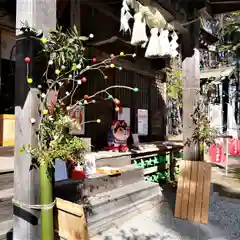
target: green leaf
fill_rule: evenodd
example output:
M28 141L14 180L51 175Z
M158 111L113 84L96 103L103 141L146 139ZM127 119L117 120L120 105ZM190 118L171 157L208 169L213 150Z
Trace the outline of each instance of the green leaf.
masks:
M78 30L75 24L73 27L73 29L75 34L78 35Z
M83 41L87 41L89 38L84 36L80 36L79 39L79 40Z

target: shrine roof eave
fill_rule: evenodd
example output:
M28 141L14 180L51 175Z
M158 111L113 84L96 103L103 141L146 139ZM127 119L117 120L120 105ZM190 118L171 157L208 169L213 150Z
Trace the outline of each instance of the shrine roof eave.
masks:
M203 29L201 29L200 34L200 38L201 38L206 42L209 44L213 44L217 42L218 40L219 42L219 38L216 36L210 33Z
M238 0L209 0L210 10L211 8L211 14L214 15L230 12L231 12L235 11L240 10L240 1Z

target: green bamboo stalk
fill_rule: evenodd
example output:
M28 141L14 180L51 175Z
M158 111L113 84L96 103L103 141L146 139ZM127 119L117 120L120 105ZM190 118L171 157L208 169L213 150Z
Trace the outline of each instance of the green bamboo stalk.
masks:
M40 201L41 205L45 204L49 204L53 202L53 173L52 168L50 168L45 164L41 164L40 169ZM42 209L41 212L41 239L44 240L54 240L54 232L53 213L53 209L50 209L46 210Z

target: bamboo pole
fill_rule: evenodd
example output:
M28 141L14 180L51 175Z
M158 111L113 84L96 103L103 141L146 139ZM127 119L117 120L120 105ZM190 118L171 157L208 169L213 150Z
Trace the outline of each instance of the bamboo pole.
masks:
M45 164L41 164L40 167L40 204L42 205L51 204L53 201L53 171L52 167L49 167ZM53 208L48 208L50 209L42 209L41 212L41 239L44 240L54 240L54 231L53 212Z

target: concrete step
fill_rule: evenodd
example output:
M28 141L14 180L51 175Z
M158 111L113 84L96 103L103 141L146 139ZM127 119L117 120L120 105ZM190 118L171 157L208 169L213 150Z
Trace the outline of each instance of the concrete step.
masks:
M0 175L0 191L6 189L8 189L13 188L14 174L15 173L11 172L7 171L9 172L1 172ZM1 199L1 194L0 197Z
M143 168L132 165L128 165L120 168L121 174L119 175L110 176L103 174L94 174L84 181L79 181L69 180L60 181L55 183L55 192L56 196L62 198L66 200L75 202L82 198L82 196L94 196L97 194L121 187L130 184L137 182L143 179Z
M113 167L122 167L126 165L130 165L131 163L131 153L129 152L123 153L115 152L103 151L101 152L93 153L96 157L96 166L99 167L108 167L106 166Z
M12 232L13 224L13 220L11 219L12 220L8 220L1 222L0 223L0 240L12 240Z
M88 198L89 203L89 207L86 209L86 213L89 226L89 231L92 237L93 236L113 226L115 222L124 221L130 218L141 211L151 208L152 206L160 203L164 199L162 193L161 189L158 184L141 181L135 183L116 189L103 193L97 195L97 196Z

